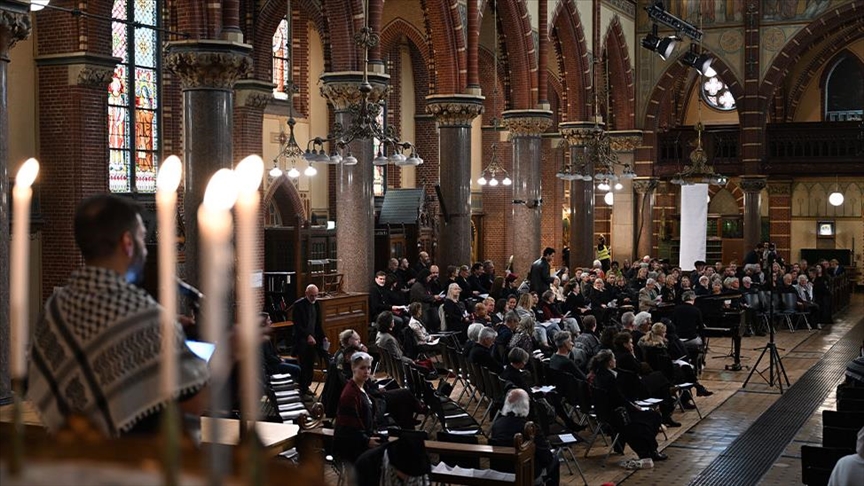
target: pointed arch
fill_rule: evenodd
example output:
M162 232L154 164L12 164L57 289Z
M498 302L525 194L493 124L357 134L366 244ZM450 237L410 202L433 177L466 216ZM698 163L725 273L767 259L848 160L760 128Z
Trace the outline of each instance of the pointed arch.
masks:
M607 60L607 73L610 85L610 106L608 110L611 114L611 119L607 121L607 125L614 130L623 130L635 128L635 87L633 77L633 71L623 30L617 13L610 23L603 42L603 59Z
M864 10L860 1L853 1L832 9L809 24L795 35L774 58L767 68L759 90L759 112L766 112L774 97L775 92L782 84L784 79L805 53L821 47L826 43L845 45L841 38L853 35L849 32L864 32Z
M574 0L563 0L557 4L550 26L549 37L553 44L561 76L561 81L563 88L561 101L564 106L562 121L576 121L587 120L592 112L590 108L592 103L589 91L592 87L592 82L590 78L590 65L588 57L588 50L581 20Z
M302 218L304 225L307 221L303 203L300 197L299 191L285 174L272 181L265 194L262 203L262 207L266 208L272 202L278 210L281 216L284 225L292 225L298 215Z
M362 69L362 50L355 44L353 36L364 26L364 13L363 0L357 0L337 1L321 1L321 14L324 20L325 28L321 39L324 46L330 45L331 62L327 72L354 71Z
M382 53L388 52L399 44L403 38L407 41L412 50L416 52L422 59L422 66L419 67L430 73L430 66L433 62L432 57L428 43L417 27L402 18L395 18L382 28L380 43Z
M535 108L537 97L537 72L538 68L536 56L537 48L535 44L529 16L525 2L520 0L497 0L499 28L499 34L503 39L504 48L503 53L506 60L510 92L509 97L510 102L509 109L528 109ZM484 12L489 0L486 0L481 6L480 12Z
M257 24L246 29L246 38L250 40L253 47L253 66L255 78L264 81L272 80L271 41L273 35L282 19L286 16L285 4L278 2L265 2L257 13ZM307 19L313 22L322 38L326 27L320 5L313 0L295 0L292 10L299 11L301 19ZM329 63L330 51L329 44L322 42L325 58L325 70ZM305 29L305 25L294 25L294 29L301 28Z
M468 27L463 25L459 13L458 0L420 0L424 13L426 36L429 41L432 54L430 58L433 63L429 68L430 78L430 94L449 94L462 93L462 89L467 85L467 52L464 31ZM434 53L443 53L443 57L435 59Z
M857 29L849 29L853 31L853 36L843 42L832 42L825 46L820 53L811 60L807 67L801 74L796 81L787 98L788 106L786 112L786 122L793 122L802 97L805 90L809 85L816 74L823 66L832 66L839 60L841 56L847 55L856 60L862 65L862 60L854 53L848 50L848 45L856 41L864 36L864 32L857 31ZM819 84L820 88L824 87L829 69L823 69ZM821 105L824 108L825 103L823 98ZM822 92L824 96L824 90Z

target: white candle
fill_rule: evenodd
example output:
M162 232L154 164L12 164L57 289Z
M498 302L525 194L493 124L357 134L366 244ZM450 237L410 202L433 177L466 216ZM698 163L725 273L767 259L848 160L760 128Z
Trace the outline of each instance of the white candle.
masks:
M178 363L176 356L177 352L176 335L177 299L176 266L177 253L176 244L176 214L177 192L182 173L182 163L177 156L171 155L161 164L156 183L156 196L158 231L159 269L159 299L161 306L162 359L160 380L162 395L170 401L176 388Z
M260 342L261 330L252 282L258 238L257 237L260 208L260 196L258 191L264 174L264 163L259 155L250 155L242 160L235 168L238 184L238 196L236 208L237 226L237 295L239 303L239 329L242 352L242 417L250 425L257 419L261 390L259 384L259 378L261 373L260 354Z
M30 158L22 164L18 171L12 193L14 210L13 229L10 264L11 270L10 281L11 341L11 378L22 379L26 376L26 350L29 339L28 325L29 271L29 247L30 213L32 194L31 186L39 172L39 162L34 158Z
M211 377L211 410L216 411L222 409L227 404L224 386L231 364L226 358L231 355L231 344L223 340L226 323L226 310L231 307L228 303L230 283L230 269L233 262L231 244L233 225L230 211L237 199L237 187L234 172L229 169L220 169L211 178L206 189L203 202L198 211L198 220L202 261L200 277L204 293L203 332L205 340L216 343L221 350L217 349L210 361Z

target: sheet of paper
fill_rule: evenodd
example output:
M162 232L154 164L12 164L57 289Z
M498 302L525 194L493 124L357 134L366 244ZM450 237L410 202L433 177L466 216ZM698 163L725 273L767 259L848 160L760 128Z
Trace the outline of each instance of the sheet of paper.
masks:
M577 440L573 434L559 434L559 436L558 436L561 441L565 443L574 442Z

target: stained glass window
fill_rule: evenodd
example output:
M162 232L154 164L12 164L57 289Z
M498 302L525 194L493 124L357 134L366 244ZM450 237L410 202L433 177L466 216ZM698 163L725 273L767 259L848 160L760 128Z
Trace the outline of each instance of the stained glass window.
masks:
M158 156L160 148L159 126L160 118L160 79L159 75L160 49L159 31L146 26L159 27L159 0L114 0L112 15L115 20L127 20L137 22L129 25L116 21L112 22L112 54L123 60L115 69L108 91L109 157L109 188L111 192L154 192Z
M272 62L272 81L275 85L274 92L274 97L280 99L287 100L288 96L285 89L285 85L288 80L288 72L290 64L289 54L287 50L288 25L287 20L283 18L279 24L272 38L272 53L273 57Z
M728 111L736 109L736 101L728 87L718 76L714 76L702 82L701 93L706 102L713 108L724 111Z

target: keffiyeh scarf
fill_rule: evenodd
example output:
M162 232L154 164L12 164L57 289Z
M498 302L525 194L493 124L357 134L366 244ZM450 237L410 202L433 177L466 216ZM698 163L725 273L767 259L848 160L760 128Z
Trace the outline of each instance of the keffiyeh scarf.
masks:
M72 273L68 286L57 290L48 300L33 333L29 369L28 397L39 413L44 425L53 432L63 425L69 414L83 414L107 436L117 436L128 431L140 420L161 410L168 402L160 390L159 378L161 359L160 305L143 290L127 282L113 270L97 267L84 267ZM178 369L178 379L173 398L197 392L207 382L209 373L205 362L197 358L185 345L185 336L180 325L175 322Z

